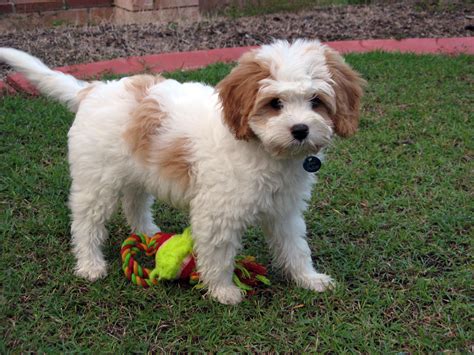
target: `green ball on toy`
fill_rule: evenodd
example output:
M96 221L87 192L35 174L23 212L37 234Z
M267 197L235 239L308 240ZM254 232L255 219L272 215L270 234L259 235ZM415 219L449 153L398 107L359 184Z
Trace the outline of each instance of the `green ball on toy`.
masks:
M193 256L193 242L190 229L188 226L182 234L176 234L165 240L157 250L155 258L156 265L154 270L150 274L150 279L167 280L174 280L182 278L188 278L195 267L195 259Z

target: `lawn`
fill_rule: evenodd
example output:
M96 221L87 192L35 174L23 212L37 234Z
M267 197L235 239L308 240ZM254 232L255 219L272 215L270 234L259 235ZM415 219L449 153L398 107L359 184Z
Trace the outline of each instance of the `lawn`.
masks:
M271 286L236 307L225 306L203 297L201 292L183 284L165 284L146 290L134 286L123 277L119 257L120 243L129 234L124 218L119 212L109 225L110 235L104 251L110 264L109 277L92 284L73 276L74 259L70 251L67 199L70 182L67 163L66 134L74 117L64 107L48 99L13 96L0 98L0 121L2 136L2 176L1 325L0 352L90 352L203 351L358 352L368 353L456 351L469 352L474 340L472 317L473 175L474 132L472 111L473 103L474 60L472 56L450 57L371 53L347 56L347 60L370 82L364 99L360 132L352 138L335 142L322 166L307 214L308 236L317 268L335 278L339 284L333 292L318 294L297 288L284 280L276 270L270 268ZM163 231L180 231L188 224L187 215L164 205L156 205L155 214ZM199 80L214 84L230 70L230 65L218 64L198 71L169 74L179 80ZM271 262L260 229L251 229L245 237L243 254L252 254L267 265Z

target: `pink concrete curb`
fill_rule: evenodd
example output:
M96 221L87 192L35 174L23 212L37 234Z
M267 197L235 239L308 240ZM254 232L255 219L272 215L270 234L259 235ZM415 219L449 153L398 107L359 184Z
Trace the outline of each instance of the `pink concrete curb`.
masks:
M2 81L0 81L0 96L2 96L2 94L14 94L16 93L15 89L14 89L10 86Z
M466 54L474 54L474 37L462 37L458 38L417 38L398 40L385 39L383 40L366 40L344 41L326 42L326 44L343 53L355 52L362 53L373 51L398 52L404 53L427 54L445 54L454 55L463 53Z
M228 48L187 52L167 53L137 57L131 57L93 63L74 65L56 68L56 70L72 74L78 78L89 79L108 73L113 74L131 74L143 72L151 72L155 73L183 69L194 69L203 67L216 62L230 62L235 61L244 53L256 47L238 47L236 48ZM454 55L463 53L468 54L474 54L474 37L463 37L461 38L448 38L430 39L420 38L397 40L359 40L326 42L326 44L342 53L380 51L425 54L445 54ZM0 95L3 93L10 94L16 91L34 95L39 93L30 85L24 77L19 74L12 74L6 78L5 82L0 82Z

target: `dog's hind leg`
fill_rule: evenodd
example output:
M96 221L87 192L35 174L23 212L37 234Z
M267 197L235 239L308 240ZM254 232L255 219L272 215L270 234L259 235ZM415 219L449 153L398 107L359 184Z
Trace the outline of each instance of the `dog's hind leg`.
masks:
M97 185L91 183L79 185L73 181L69 202L72 214L72 223L71 227L73 251L77 260L75 271L76 275L87 279L93 281L106 276L106 263L101 248L107 236L107 232L105 225L114 211L119 197L117 189L111 186Z
M151 236L160 231L160 228L155 224L152 216L151 207L154 201L153 197L140 188L135 186L131 186L124 189L122 201L122 206L127 220L133 232L140 232Z

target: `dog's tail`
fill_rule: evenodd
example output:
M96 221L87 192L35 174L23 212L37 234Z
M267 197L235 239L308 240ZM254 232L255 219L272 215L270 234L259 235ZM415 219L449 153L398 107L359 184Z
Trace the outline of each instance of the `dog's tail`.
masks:
M0 48L0 62L5 62L27 78L41 93L54 98L62 102L66 103L71 111L76 112L79 102L77 95L79 91L88 86L88 82L79 80L70 75L58 71L52 70L37 58L30 55L22 51L11 48Z

